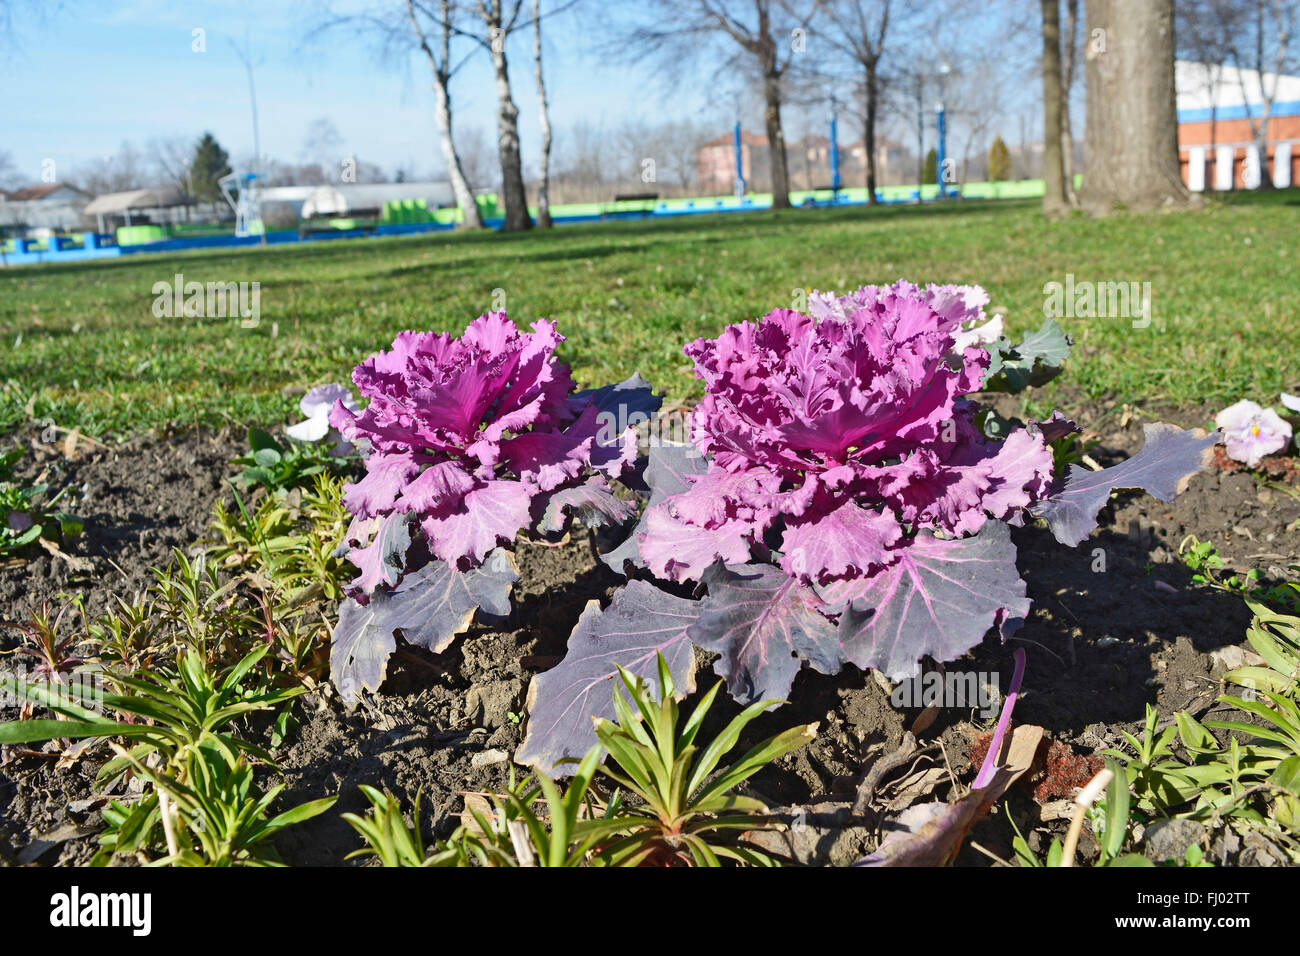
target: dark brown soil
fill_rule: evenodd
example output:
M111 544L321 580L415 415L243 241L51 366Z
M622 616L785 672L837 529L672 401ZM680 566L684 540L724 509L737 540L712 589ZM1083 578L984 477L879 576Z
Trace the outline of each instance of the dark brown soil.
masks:
M77 595L82 598L90 615L101 613L110 594L130 595L154 583L149 568L167 566L176 547L189 552L208 534L213 504L226 480L235 475L228 462L246 449L242 431L227 430L218 434L148 435L107 447L78 441L71 458L62 454L63 443L44 443L34 434L11 436L0 443L5 450L18 440L27 450L17 469L19 478L48 482L52 490L69 489L58 505L84 519L85 533L64 543L62 549L72 562L39 551L24 561L0 561L0 620L20 620L47 600L54 607Z
M1119 730L1137 731L1149 702L1165 716L1179 709L1211 714L1220 685L1208 652L1243 640L1249 614L1239 596L1191 584L1191 573L1175 556L1189 533L1212 542L1232 568L1276 578L1300 558L1300 500L1259 485L1250 474L1214 470L1196 476L1185 494L1169 506L1141 495L1124 495L1103 510L1101 530L1077 549L1064 548L1036 527L1016 531L1020 568L1035 606L1027 623L1007 647L992 637L949 670L999 672L1003 689L1009 685L1013 647L1025 647L1029 666L1015 720L1045 726L1049 737L1084 755L1120 743ZM353 714L343 713L336 699L299 701L300 726L277 755L284 772L284 806L336 792L342 796L332 812L284 833L278 846L287 862L298 864L337 865L360 841L338 813L366 809L357 784L390 788L409 804L422 791L425 831L444 834L455 825L466 792L503 789L523 730L523 703L531 676L557 661L586 601L605 599L619 583L581 541L555 547L521 544L514 610L506 621L477 625L442 656L404 648L394 657L382 696ZM145 439L73 462L50 461L64 480L86 490L87 533L69 552L93 560L96 572L80 577L44 554L25 567L0 570L0 615L8 619L61 592L85 594L90 609L99 609L110 590L132 590L147 584L147 566L166 562L170 547L188 548L203 536L237 439L194 435ZM878 680L851 668L835 678L804 670L793 687L792 704L765 715L749 728L748 742L798 723L819 722L817 740L752 780L752 791L773 805L799 805L849 796L863 766L896 749L919 710L896 710ZM60 770L50 758L15 758L0 770L0 857L44 864L86 861L100 819L88 783L102 754L92 753ZM969 710L947 709L920 735L921 749L909 769L945 768L931 799L947 794L951 774L970 782L970 752L978 735L992 724ZM1093 457L1104 466L1137 451L1142 442L1140 418L1106 415ZM970 838L1007 859L1012 832L1000 807ZM1042 823L1027 785L1008 798L1015 821L1026 834ZM989 859L967 846L958 862L982 866ZM1204 414L1161 416L1184 425L1205 424ZM736 712L728 701L709 720L719 724ZM706 661L698 681L702 689L715 681Z

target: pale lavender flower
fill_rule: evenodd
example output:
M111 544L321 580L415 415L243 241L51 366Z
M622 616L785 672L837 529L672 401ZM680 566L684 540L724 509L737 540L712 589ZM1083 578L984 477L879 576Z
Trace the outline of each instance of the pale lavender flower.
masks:
M332 434L336 441L333 456L342 457L352 452L353 448L330 424L329 417L336 400L341 401L346 408L353 412L359 411L358 403L346 386L338 384L326 384L312 389L300 400L300 410L307 420L288 427L285 432L290 438L305 442L317 442Z
M1228 457L1255 468L1263 457L1283 450L1288 447L1292 436L1291 426L1272 410L1263 408L1255 402L1242 400L1220 412L1214 421L1224 435L1224 441Z

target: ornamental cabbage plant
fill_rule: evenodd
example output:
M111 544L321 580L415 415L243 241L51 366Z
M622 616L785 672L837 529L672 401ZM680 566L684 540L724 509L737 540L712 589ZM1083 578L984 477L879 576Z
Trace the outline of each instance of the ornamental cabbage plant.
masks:
M987 328L984 290L966 286L866 286L849 295L813 294L808 314L782 308L685 346L706 394L690 416L690 445L652 447L645 473L650 499L632 534L605 559L634 578L603 608L590 603L575 629L564 661L534 681L528 735L517 759L540 766L582 754L591 743L591 714L603 715L600 689L617 666L646 676L662 654L680 690L693 687L694 644L720 655L714 668L740 703L786 698L801 666L834 675L848 662L901 679L917 675L922 657L953 661L981 642L992 627L1006 636L1021 624L1031 608L1008 529L1030 516L1043 519L1058 539L1073 546L1095 528L1097 515L1114 488L1142 488L1168 502L1205 463L1218 437L1165 425L1147 426L1145 448L1127 462L1095 473L1074 467L1060 479L1054 477L1051 442L1079 431L1060 414L987 436L986 416L968 396L986 387L994 367L1020 369L1014 388L1029 382L1046 355L1058 366L1068 343L1053 322L1016 350L970 331Z
M328 422L364 455L366 476L345 488L344 503L354 518L346 536L347 557L359 570L340 613L331 651L331 676L346 702L354 704L363 689L378 690L399 630L405 639L439 653L469 626L479 608L492 615L508 614L510 588L518 576L509 547L521 532L541 536L561 534L573 518L590 527L621 523L635 514L636 503L616 497L609 482L632 470L637 454L636 433L630 426L618 432L612 422L633 422L657 409L658 402L638 376L615 386L575 393L569 370L553 354L563 338L549 320L538 320L523 332L502 311L479 316L461 336L409 331L355 368L352 380L368 405L358 412L338 399Z

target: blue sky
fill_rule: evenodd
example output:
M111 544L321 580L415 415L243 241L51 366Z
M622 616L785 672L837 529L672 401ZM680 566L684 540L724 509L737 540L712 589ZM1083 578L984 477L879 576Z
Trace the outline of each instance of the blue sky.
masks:
M390 169L399 164L425 172L440 167L427 62L413 56L406 62L380 62L371 43L340 31L310 43L307 36L317 3L303 0L67 0L62 10L36 15L21 9L16 17L17 46L0 53L0 88L6 115L0 145L35 182L44 159L53 157L60 172L116 151L124 139L143 149L150 138L180 135L195 138L209 129L235 158L253 153L246 74L231 42L243 43L246 29L251 31L263 154L285 161L299 161L307 126L317 117L329 117L357 157ZM549 25L547 75L554 125L562 130L583 118L617 124L626 118L682 111L697 117L708 103L698 86L674 93L647 86L648 69L609 64L596 52L591 12L583 19L563 15ZM487 56L475 56L455 78L453 92L457 124L495 134L495 91ZM538 139L530 32L512 37L511 63L526 160L536 156ZM194 29L205 30L206 52L192 52ZM365 0L342 0L335 8L365 7Z
M344 12L402 0L24 0L18 0L13 41L0 40L0 96L6 121L0 125L0 152L9 152L25 177L37 182L43 161L53 158L59 178L73 178L77 167L118 151L124 140L143 151L153 138L183 137L190 141L211 130L236 161L253 155L246 73L233 45L249 35L255 61L262 153L283 162L302 162L305 131L318 117L330 118L343 137L343 150L391 171L399 166L423 173L440 171L428 65L421 54L381 61L371 40L340 29L314 39L310 36L323 4ZM581 120L609 130L628 120L692 119L728 130L741 77L716 78L706 57L672 89L659 82L662 67L609 56L600 47L618 7L639 0L585 0L577 10L547 22L546 70L558 151L566 131ZM457 130L480 129L494 145L496 92L487 55L478 52L452 82ZM539 145L530 30L512 36L510 56L526 169L534 167ZM982 142L999 132L1013 143L1023 127L1031 139L1040 120L1032 71L1003 85L1000 119L979 134ZM938 62L941 42L985 48L977 39L997 39L1001 20L986 13L933 34L912 32L917 56ZM823 109L785 106L786 140L825 130ZM911 141L911 119L886 122L880 133ZM1031 68L1036 51L1010 53L999 43L1005 61ZM755 89L747 105L746 128L762 130ZM203 29L205 52L193 52L194 30ZM860 135L851 121L841 128L845 140ZM951 144L960 138L959 123L950 118Z

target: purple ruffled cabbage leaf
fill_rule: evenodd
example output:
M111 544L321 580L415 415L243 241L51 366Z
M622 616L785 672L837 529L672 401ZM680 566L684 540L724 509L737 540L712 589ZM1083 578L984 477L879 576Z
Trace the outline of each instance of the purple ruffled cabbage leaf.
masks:
M1019 428L1003 441L989 441L975 425L976 405L964 397L978 388L991 359L979 346L953 347L967 325L982 318L986 294L972 287L899 284L870 286L843 297L813 294L810 316L784 309L728 328L716 339L700 339L686 348L707 391L691 418L691 439L710 464L685 490L653 507L639 548L652 572L670 580L698 579L716 558L742 564L756 547L770 548L782 570L807 584L866 578L894 564L922 531L950 538L977 534L988 521L1005 521L1046 493L1052 481L1052 454L1041 433Z
M922 657L953 661L981 642L992 627L1006 637L1022 623L1030 607L1008 527L1040 514L1060 539L1091 531L1100 484L1149 489L1164 499L1203 466L1207 437L1189 432L1129 470L1121 467L1082 483L1078 474L1054 479L1052 442L1079 430L1058 412L1045 421L1012 426L993 441L977 425L979 410L970 397L989 377L991 335L971 334L987 327L987 294L976 286L918 286L902 280L891 286L866 286L846 296L813 293L808 314L786 309L727 327L716 339L701 338L684 348L706 390L690 417L691 448L652 448L645 476L650 499L630 538L605 556L612 567L642 569L677 588L692 581L705 592L685 630L692 642L721 655L714 667L740 702L787 696L802 665L833 674L846 662L877 668L895 680L917 675ZM588 621L583 635L606 637L598 660L613 675L620 642L634 655L645 649L641 634ZM562 752L566 743L533 743L536 753ZM692 612L674 597L673 627ZM1050 360L1063 358L1054 330ZM591 640L584 639L584 660L595 659Z
M556 361L555 351L563 339L552 322L541 318L523 332L501 311L479 316L461 336L411 331L398 334L391 349L374 354L355 368L352 380L368 405L359 411L338 400L328 422L363 453L366 472L360 480L345 487L343 501L353 519L346 536L347 557L360 571L349 587L349 602L363 608L380 595L404 593L408 576L430 565L445 565L457 573L458 612L444 616L457 630L423 637L425 646L443 645L471 623L474 606L501 605L501 576L471 574L501 548L508 548L521 532L539 536L561 533L572 519L593 528L633 518L636 506L615 495L609 482L634 471L638 453L635 424L657 409L659 403L639 375L617 385L575 393L568 366ZM393 636L370 617L345 607L339 627L366 620L365 633L336 634L336 642L357 650L351 656L377 656L364 645L380 641L390 652ZM475 580L492 589L479 596L472 591ZM340 661L335 676L349 665Z

